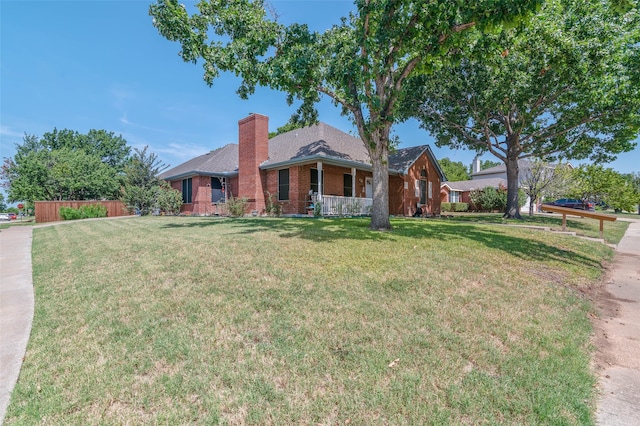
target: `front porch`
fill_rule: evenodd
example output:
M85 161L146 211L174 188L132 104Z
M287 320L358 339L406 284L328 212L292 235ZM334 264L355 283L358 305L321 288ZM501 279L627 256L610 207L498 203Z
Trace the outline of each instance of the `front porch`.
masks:
M309 209L313 211L318 202L320 203L322 216L363 216L370 215L373 202L373 198L352 197L325 195L321 195L314 194L312 197L312 203Z

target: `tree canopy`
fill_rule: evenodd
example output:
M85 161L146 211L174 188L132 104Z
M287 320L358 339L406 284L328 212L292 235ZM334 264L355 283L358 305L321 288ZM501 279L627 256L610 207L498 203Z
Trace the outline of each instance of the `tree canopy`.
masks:
M5 158L0 173L3 185L8 191L8 198L10 202L18 201L59 200L113 199L117 197L120 189L120 179L123 168L127 161L130 149L123 138L102 130L92 130L86 135L67 129L59 131L55 129L40 137L25 134L22 144L16 144L16 155L12 158Z
M623 211L633 212L640 202L640 189L634 184L633 175L624 175L617 172L610 168L606 168L598 164L592 164L590 165L585 165L573 170L572 176L573 184L570 190L571 195L582 200L589 200L598 203L603 203L619 211Z
M455 162L446 157L438 160L438 162L446 177L448 181L465 181L470 179L470 176L468 172L468 167L461 162Z
M408 78L432 69L453 49L457 49L462 41L461 34L472 28L483 30L494 29L504 22L517 19L540 4L540 0L481 0L462 2L443 0L428 1L390 0L356 0L354 12L323 33L310 31L307 25L297 23L287 26L278 23L276 17L269 17L264 1L234 0L204 0L197 4L198 12L192 15L175 0L159 0L149 8L155 25L163 37L181 44L180 57L189 62L203 61L205 81L210 85L221 72L232 72L242 78L237 94L246 99L260 85L287 92L289 104L297 100L301 103L291 122L313 123L318 119L315 105L322 95L327 96L352 120L370 155L373 167L373 200L371 229L389 229L388 164L391 127L399 120L398 108L401 95L409 95L404 86Z
M640 65L640 13L636 1L614 2L585 2L578 0L547 1L538 13L526 24L497 33L470 37L468 48L462 50L459 56L428 75L416 76L409 84L414 92L421 92L420 101L412 97L404 104L406 116L417 116L437 140L437 144L491 153L506 164L508 180L508 203L505 216L520 217L517 207L518 159L534 157L550 160L560 157L571 159L589 158L595 161L610 161L617 154L633 149L640 124ZM487 57L487 43L498 47Z

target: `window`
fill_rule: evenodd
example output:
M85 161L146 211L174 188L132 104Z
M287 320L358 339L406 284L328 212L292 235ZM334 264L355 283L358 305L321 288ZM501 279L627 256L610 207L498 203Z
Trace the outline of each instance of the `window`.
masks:
M318 183L319 183L318 174L318 169L316 169L312 168L311 170L310 168L310 188L313 193L317 193L319 192L319 188Z
M225 178L211 177L211 185L210 183L211 191L211 202L214 203L220 202L224 202L225 198L224 190Z
M350 174L344 174L344 196L347 197L352 197L353 195L353 184L352 175Z
M187 204L192 203L192 178L187 178L189 179L183 179L182 182L182 195L183 203Z
M419 180L419 203L422 204L426 204L426 198L427 182L424 180Z
M278 200L282 201L285 200L289 200L289 169L283 169L278 171Z
M432 189L432 182L428 182L428 198L431 199L433 198Z
M449 202L453 203L457 203L460 202L460 192L458 191L453 191L453 189L450 193L449 198Z

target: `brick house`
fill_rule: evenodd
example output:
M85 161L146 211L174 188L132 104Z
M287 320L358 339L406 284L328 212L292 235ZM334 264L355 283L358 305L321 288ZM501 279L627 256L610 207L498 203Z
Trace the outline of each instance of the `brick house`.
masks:
M248 198L249 212L261 215L265 210L268 197L280 204L283 214L291 215L306 214L320 201L323 215L350 214L366 214L371 210L373 181L371 162L363 142L359 139L323 123L281 134L269 139L268 132L268 116L252 114L238 122L239 128L238 144L230 144L188 161L159 175L183 194L182 213L200 215L225 214L225 202L228 197ZM389 157L389 210L391 215L413 215L419 206L424 214L440 215L439 187L445 177L429 146L422 145L397 150Z

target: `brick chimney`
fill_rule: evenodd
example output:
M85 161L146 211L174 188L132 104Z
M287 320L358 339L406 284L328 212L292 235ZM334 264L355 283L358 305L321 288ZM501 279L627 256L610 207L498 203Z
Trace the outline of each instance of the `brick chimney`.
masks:
M239 128L239 169L238 174L239 180L238 197L247 197L249 201L249 212L257 210L260 214L265 208L266 173L261 173L259 169L260 164L268 159L268 117L260 114L252 113L246 118L239 120L238 124Z

